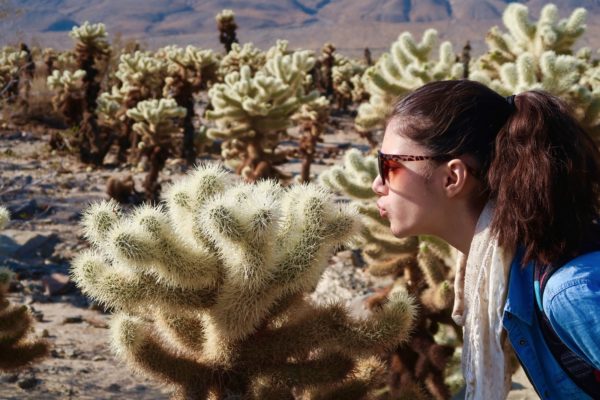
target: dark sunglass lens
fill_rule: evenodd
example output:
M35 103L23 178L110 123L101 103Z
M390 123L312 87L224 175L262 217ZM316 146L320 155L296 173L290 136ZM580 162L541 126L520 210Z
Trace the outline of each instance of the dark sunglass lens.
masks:
M387 179L387 175L386 162L384 161L384 157L382 153L378 151L378 164L379 174L381 177L383 183L385 184L385 183Z

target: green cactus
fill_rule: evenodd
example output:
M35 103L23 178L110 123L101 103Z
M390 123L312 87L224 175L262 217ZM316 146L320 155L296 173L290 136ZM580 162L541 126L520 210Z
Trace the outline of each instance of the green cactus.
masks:
M220 42L224 45L226 53L228 53L231 51L233 44L238 42L237 35L236 36L237 25L235 21L235 15L233 11L229 9L224 9L216 15L215 19L217 23L217 27L219 31L219 38Z
M366 99L366 93L360 79L366 69L365 65L336 53L335 62L332 68L332 79L334 92L334 96L336 103L338 109L346 110L352 101L360 102Z
M510 4L502 16L509 33L502 33L496 26L487 34L488 52L475 61L469 78L485 84L501 94L507 96L525 91L538 89L547 91L566 100L572 107L576 115L596 140L600 140L600 86L590 78L598 74L598 62L590 60L591 52L588 48L581 49L574 55L573 44L586 30L585 20L587 12L582 8L577 8L568 19L558 20L558 12L555 5L549 4L543 8L537 23L530 21L527 7L520 4Z
M282 176L273 165L280 156L274 152L280 140L280 133L289 126L291 117L302 105L315 99L319 94L315 91L307 94L304 87L307 79L307 73L314 64L314 58L310 51L299 51L284 55L275 50L263 68L254 74L249 66L243 65L239 72L233 72L227 75L224 83L215 84L208 93L213 109L206 112L206 118L216 122L216 127L208 130L208 136L213 139L224 139L222 154L226 164L249 181L268 176Z
M47 342L38 339L30 335L33 323L33 318L28 307L24 305L19 306L10 303L6 296L9 286L14 274L8 268L0 267L0 373L25 367L47 355L49 348ZM10 215L7 209L0 205L0 229L3 229L9 221Z
M361 104L358 110L358 115L355 121L356 127L360 132L367 132L381 128L391 106L396 98L404 95L428 82L462 77L463 69L462 64L457 62L450 41L443 42L439 47L439 60L430 60L431 55L438 40L437 30L428 29L419 43L415 42L411 34L407 32L402 33L395 42L391 45L389 53L384 53L373 67L368 68L363 76L363 83L370 95L369 102Z
M397 347L390 355L390 398L409 398L408 388L416 388L427 393L426 398L449 399L450 387L444 381L449 372L450 360L461 340L460 331L451 318L451 309L454 297L452 269L447 266L455 264L456 251L440 239L428 236L397 238L391 233L388 220L381 218L375 203L376 196L370 187L377 174L377 162L375 156L364 156L356 148L345 152L343 165L330 168L319 175L320 183L350 198L361 215L363 228L360 238L353 243L353 247L362 249L362 254L368 266L368 272L375 276L390 276L396 280L393 284L367 299L368 307L377 309L393 287L401 287L417 298L420 314L409 343ZM434 336L438 330L451 330L447 335L459 338L453 342L441 343Z
M136 122L133 126L133 130L140 136L141 140L139 145L142 154L147 156L150 165L150 169L144 181L144 189L148 200L156 200L160 190L160 186L157 181L160 170L162 170L167 159L173 152L172 145L174 135L181 130L175 120L184 118L187 112L185 108L179 107L174 99L152 99L139 102L136 107L127 111L127 116Z
M86 236L94 248L73 261L72 275L83 292L115 310L111 325L113 349L135 369L176 388L179 398L224 398L231 395L251 399L290 398L334 399L336 394L345 393L344 399L365 398L381 370L380 363L371 356L379 348L393 347L406 338L411 325L414 309L410 298L401 290L391 294L386 305L368 320L355 322L338 303L320 307L307 301L303 294L315 288L334 247L348 240L358 230L357 217L352 208L335 204L328 192L314 185L298 185L284 189L273 181L263 181L257 184L235 183L232 176L219 167L204 165L166 191L164 207L142 206L128 216L123 216L115 203L102 203L87 209L83 220Z

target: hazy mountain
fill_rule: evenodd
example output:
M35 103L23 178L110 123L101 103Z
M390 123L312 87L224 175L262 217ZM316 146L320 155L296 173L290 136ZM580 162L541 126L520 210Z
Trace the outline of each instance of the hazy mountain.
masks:
M501 15L509 1L503 0L282 0L275 1L259 0L60 0L6 0L1 3L7 16L1 21L0 32L3 44L23 40L46 46L65 48L73 46L67 31L85 21L105 23L109 34L139 40L144 45L151 48L171 43L195 45L220 49L214 16L224 8L233 8L239 26L238 35L241 41L251 41L260 47L270 47L278 38L289 39L292 46L318 49L324 42L331 41L341 50L358 54L366 45L376 52L385 50L401 31L408 30L418 35L430 26L439 29L442 38L452 40L457 51L467 39L471 40L475 51L482 51L485 47L483 40L486 32L493 24L502 26ZM597 22L600 15L600 0L556 0L555 4L559 7L561 17L567 17L577 6L588 9L588 32L581 44L598 47L600 26ZM532 16L537 17L545 2L540 0L522 1L529 6Z

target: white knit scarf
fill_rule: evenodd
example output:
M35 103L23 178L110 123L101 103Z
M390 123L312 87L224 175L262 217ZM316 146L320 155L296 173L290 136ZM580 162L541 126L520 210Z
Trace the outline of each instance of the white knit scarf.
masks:
M465 399L486 400L505 400L510 389L511 378L509 360L510 345L503 334L502 319L508 284L508 275L513 252L505 250L499 246L497 238L492 236L490 228L494 207L494 203L488 202L484 208L477 223L474 236L467 257L461 254L455 278L455 300L452 317L457 324L464 327L464 341L462 353L462 369L466 385Z

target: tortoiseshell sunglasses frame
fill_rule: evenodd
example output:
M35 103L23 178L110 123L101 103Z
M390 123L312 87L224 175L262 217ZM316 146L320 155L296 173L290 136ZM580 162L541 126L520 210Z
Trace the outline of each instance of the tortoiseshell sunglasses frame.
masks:
M398 163L401 167L403 162L414 161L430 160L443 161L447 161L453 158L453 156L448 154L442 155L425 156L388 154L378 151L378 172L381 177L384 184L388 181L388 176L390 169L389 163L394 162Z

